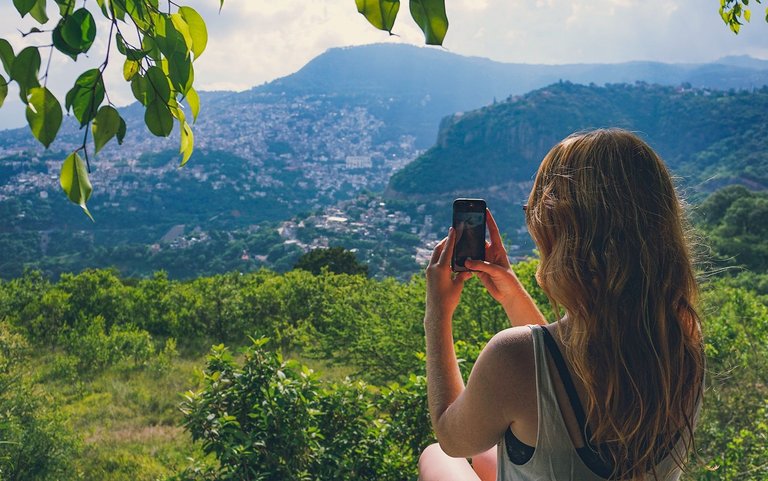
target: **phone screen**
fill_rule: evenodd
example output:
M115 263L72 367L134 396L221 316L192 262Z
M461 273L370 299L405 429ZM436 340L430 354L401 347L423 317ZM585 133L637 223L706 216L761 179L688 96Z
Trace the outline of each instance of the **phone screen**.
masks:
M453 226L456 233L456 242L452 259L452 268L455 272L468 270L465 266L466 259L485 260L486 202L480 199L458 199L454 202L453 219Z

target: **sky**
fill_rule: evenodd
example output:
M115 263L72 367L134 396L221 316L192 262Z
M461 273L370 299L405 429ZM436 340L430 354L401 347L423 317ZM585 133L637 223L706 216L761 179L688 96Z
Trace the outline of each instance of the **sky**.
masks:
M734 35L718 16L719 0L445 0L450 26L442 48L452 53L484 57L497 61L548 64L577 63L611 63L638 60L699 63L710 61L729 55L748 55L768 60L768 23L764 22L765 6L757 5L750 24L743 27L739 35ZM405 43L423 46L423 35L411 18L404 0L392 36L373 28L356 10L355 0L226 0L220 13L218 0L184 0L179 2L193 7L202 15L208 26L209 42L206 50L195 64L195 85L197 90L244 90L292 73L329 48L374 43ZM107 47L105 36L107 22L98 22L97 27L101 33L86 57L75 62L57 52L52 56L48 86L61 100L80 72L99 65L103 61ZM22 38L18 30L27 31L37 24L28 17L20 19L10 0L4 0L0 6L0 37L10 41L17 53L26 45L42 45L50 41L42 36ZM111 101L117 105L125 105L134 101L122 76L122 63L114 59L106 70L107 86ZM23 107L13 86L0 112L0 129L25 125ZM49 16L54 17L55 3L50 1ZM47 49L43 49L43 66L47 61Z

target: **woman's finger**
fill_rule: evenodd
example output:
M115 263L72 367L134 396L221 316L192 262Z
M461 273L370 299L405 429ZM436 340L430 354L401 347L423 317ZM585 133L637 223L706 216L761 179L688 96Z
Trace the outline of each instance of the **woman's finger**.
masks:
M430 259L430 264L434 264L437 263L444 248L444 246L447 240L447 237L441 240L435 247L433 251L432 255Z
M489 209L485 209L487 210L487 223L492 245L502 245L502 241L501 239L499 230L495 220Z
M507 268L486 261L468 260L465 263L465 265L475 271L477 271L491 275L506 272Z
M468 271L464 271L457 274L454 280L454 282L462 283L471 278L473 274L472 272Z
M455 243L455 236L456 238L455 229L451 227L447 238L445 244L439 257L438 264L445 264L448 259L448 256L452 255Z

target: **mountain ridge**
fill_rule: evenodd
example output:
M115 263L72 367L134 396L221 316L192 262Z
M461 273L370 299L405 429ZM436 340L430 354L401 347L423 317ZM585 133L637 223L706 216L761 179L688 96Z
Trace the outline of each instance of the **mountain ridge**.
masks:
M391 177L387 192L391 198L422 198L429 193L436 195L455 194L467 190L486 190L499 184L530 181L543 155L557 142L574 131L608 127L619 127L637 131L661 154L673 171L688 178L688 184L707 192L707 183L717 186L733 183L749 184L753 188L768 189L768 177L760 173L768 164L768 113L768 87L754 92L731 93L702 89L656 86L642 83L590 86L561 82L500 103L443 119L436 145ZM453 175L441 175L447 171Z

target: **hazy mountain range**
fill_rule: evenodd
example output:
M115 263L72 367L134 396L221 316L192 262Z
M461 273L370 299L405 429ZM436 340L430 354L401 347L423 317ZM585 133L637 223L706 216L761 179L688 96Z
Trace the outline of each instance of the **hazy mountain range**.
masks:
M92 163L94 192L88 206L97 219L95 225L65 199L57 183L62 159L82 141L82 134L69 118L49 151L43 151L26 128L0 131L0 244L15 267L41 257L74 255L83 250L158 243L179 224L199 232L240 230L263 222L285 220L301 212L317 212L362 192L386 192L392 198L439 203L460 191L489 189L510 198L521 195L542 153L558 139L577 128L616 125L643 130L663 144L660 148L682 173L716 173L722 184L734 181L764 186L764 178L750 174L764 158L765 93L757 90L768 83L768 61L733 56L710 64L666 64L650 62L558 65L503 64L486 59L459 56L442 50L395 45L372 45L328 50L291 75L243 92L201 92L203 110L195 126L196 151L186 168L177 169L178 134L166 139L153 138L142 125L143 111L135 104L121 110L130 127L123 147L107 146ZM506 165L503 175L487 178L499 165ZM738 152L727 164L723 178L722 159ZM465 172L453 168L460 158ZM386 188L392 173L399 172Z

